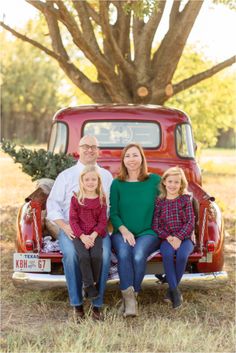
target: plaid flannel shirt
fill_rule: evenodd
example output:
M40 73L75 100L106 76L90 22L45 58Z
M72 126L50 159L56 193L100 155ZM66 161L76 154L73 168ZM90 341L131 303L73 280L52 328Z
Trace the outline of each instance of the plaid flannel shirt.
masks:
M190 195L184 194L186 195L181 195L175 199L157 198L155 204L155 209L153 219L152 229L156 232L159 237L164 240L169 236L174 236L182 240L193 237L192 236L194 228L194 213L191 199Z

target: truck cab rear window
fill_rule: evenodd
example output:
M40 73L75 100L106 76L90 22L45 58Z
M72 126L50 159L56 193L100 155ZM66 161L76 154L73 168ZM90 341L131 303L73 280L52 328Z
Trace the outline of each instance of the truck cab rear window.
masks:
M160 146L161 133L159 124L154 122L132 121L127 121L91 121L85 123L83 131L83 135L94 135L98 139L100 148L122 148L128 144L132 142L139 143L145 148L156 148Z
M189 124L179 124L181 125L177 125L176 130L176 137L175 135L177 154L181 157L190 158L194 158L194 148L191 127Z
M55 153L66 153L67 139L67 127L64 123L58 122L57 122L53 124L50 137L48 148L48 151Z

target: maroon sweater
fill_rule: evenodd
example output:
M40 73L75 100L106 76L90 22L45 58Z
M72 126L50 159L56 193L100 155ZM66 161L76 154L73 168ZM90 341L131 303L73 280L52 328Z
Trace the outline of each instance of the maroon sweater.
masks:
M105 204L101 206L100 202L99 197L92 199L84 198L84 205L79 204L77 199L74 195L71 200L69 216L69 222L73 232L78 239L82 234L89 235L95 230L99 236L105 237L106 233L107 223L107 208Z

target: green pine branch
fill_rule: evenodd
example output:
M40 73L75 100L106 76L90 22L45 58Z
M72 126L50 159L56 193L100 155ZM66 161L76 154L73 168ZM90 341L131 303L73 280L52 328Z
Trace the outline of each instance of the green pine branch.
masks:
M32 181L43 178L48 178L55 179L60 172L74 165L76 161L71 155L61 154L54 154L50 152L43 149L36 150L32 150L28 149L23 146L17 149L15 144L7 140L3 140L1 145L1 149L12 157L15 163L20 163L21 165L22 171L26 173L32 177Z

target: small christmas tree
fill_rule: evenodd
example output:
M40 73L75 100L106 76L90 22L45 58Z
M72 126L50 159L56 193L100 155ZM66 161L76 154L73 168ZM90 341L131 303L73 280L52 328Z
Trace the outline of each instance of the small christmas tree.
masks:
M13 159L15 163L20 163L22 166L22 171L26 173L31 176L33 181L43 178L55 179L60 172L74 165L76 161L71 155L61 154L54 154L50 152L43 149L36 150L32 150L28 149L23 146L17 149L15 144L7 140L3 140L1 147L4 152L10 155Z

